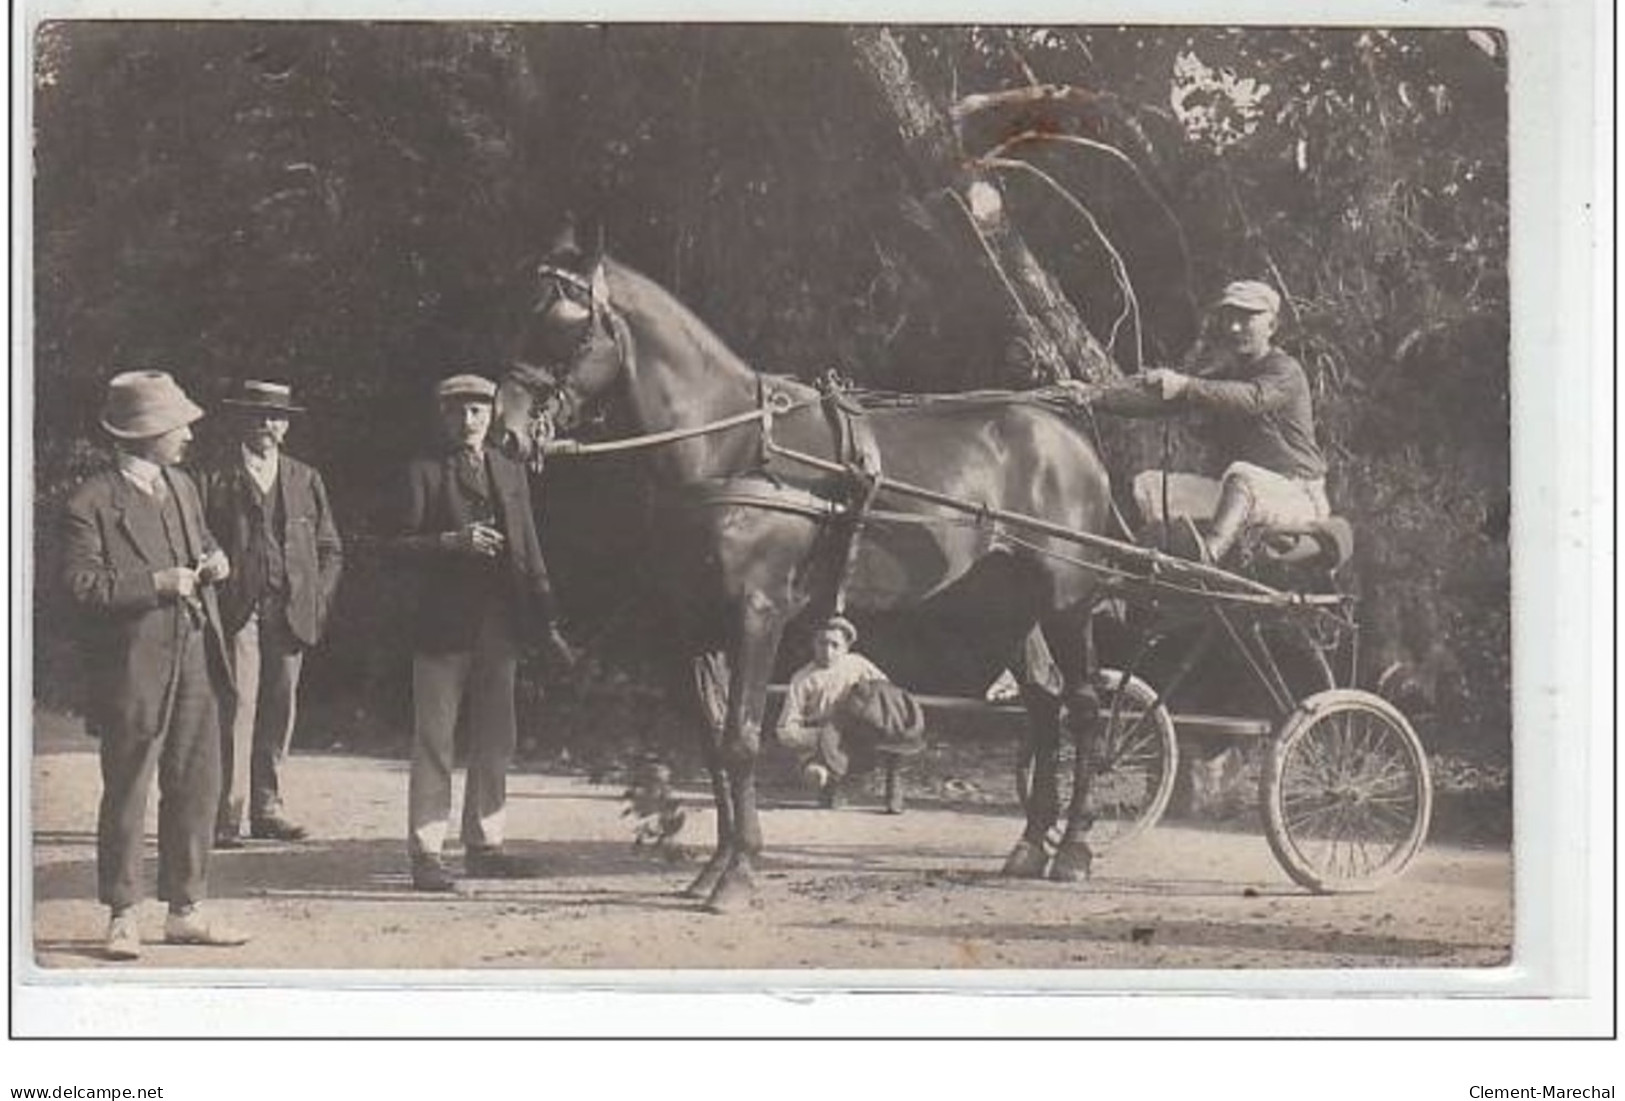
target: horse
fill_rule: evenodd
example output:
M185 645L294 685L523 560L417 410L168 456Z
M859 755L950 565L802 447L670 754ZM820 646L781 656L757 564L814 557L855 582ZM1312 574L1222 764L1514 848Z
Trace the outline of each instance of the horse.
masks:
M786 628L807 610L840 606L865 625L901 616L923 645L931 637L983 688L1004 668L1023 669L1025 639L1038 627L1063 677L1061 695L1024 687L1036 772L1023 831L1003 864L1002 875L1074 882L1090 874L1086 779L1076 781L1059 842L1047 838L1060 816L1056 760L1061 728L1070 725L1084 762L1084 733L1099 721L1089 621L1100 577L1081 563L1096 553L1051 536L1021 531L912 494L896 493L868 472L869 512L855 511L863 465L842 454L842 432L819 388L788 377L758 374L665 288L597 248L588 254L566 232L535 267L534 297L517 325L508 372L498 388L496 437L510 453L534 465L592 417L613 415L641 456L641 472L652 491L648 521L655 579L678 625L673 637L691 685L712 705L699 733L717 810L716 848L685 894L722 913L750 901L763 844L755 787L768 685ZM975 508L1024 514L1071 531L1105 532L1112 508L1108 475L1095 446L1075 423L1039 403L1005 392L868 409L851 419L872 440L885 476ZM816 458L816 465L784 458L787 451Z

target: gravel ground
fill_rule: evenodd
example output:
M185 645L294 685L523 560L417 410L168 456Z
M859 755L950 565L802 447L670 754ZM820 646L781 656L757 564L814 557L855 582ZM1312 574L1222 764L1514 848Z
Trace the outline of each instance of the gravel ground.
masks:
M677 853L634 847L620 787L526 767L511 780L510 846L543 862L547 875L526 881L462 881L454 896L425 896L408 890L403 844L406 773L404 761L335 754L301 754L289 761L287 784L293 812L313 833L303 844L254 842L245 850L217 854L211 873L212 904L255 936L252 944L232 950L171 947L158 943L162 907L149 901L141 912L148 947L136 964L106 964L97 957L105 914L94 902L94 815L99 784L93 743L60 722L40 742L32 773L34 954L41 968L240 969L736 969L1474 968L1506 964L1513 936L1512 856L1503 842L1467 843L1485 831L1439 833L1403 876L1373 895L1316 898L1290 884L1252 822L1167 823L1098 861L1092 881L1070 885L1004 880L995 873L1021 828L1015 806L989 789L1008 783L1003 746L983 777L924 776L906 815L881 815L872 796L839 811L818 810L794 790L768 789L759 904L735 916L711 916L676 893L692 876L715 829L704 788L680 789L689 817Z

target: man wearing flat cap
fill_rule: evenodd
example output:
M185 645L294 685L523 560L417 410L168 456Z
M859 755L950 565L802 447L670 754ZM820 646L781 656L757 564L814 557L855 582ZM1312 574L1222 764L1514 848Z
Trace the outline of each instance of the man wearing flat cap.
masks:
M419 592L413 631L413 748L408 797L408 847L414 889L447 892L456 886L442 856L451 812L453 739L460 720L468 736L467 775L461 821L465 873L478 879L536 875L536 867L504 851L506 777L516 745L515 681L518 656L528 634L535 633L556 652L568 653L554 626L554 608L524 470L486 443L496 391L495 383L479 375L457 374L440 381L434 393L445 446L434 455L415 460L409 467L397 542L418 567Z
M292 401L291 387L277 382L244 379L224 402L229 409L238 446L204 473L201 484L207 521L236 567L219 592L223 624L231 644L237 699L222 751L223 782L215 831L216 848L241 848L245 811L251 837L296 842L307 832L286 815L281 774L296 722L298 688L305 655L321 639L342 569L342 545L321 474L282 449L292 415L304 411Z
M234 946L248 939L202 907L220 780L220 701L231 693L230 665L214 587L230 575L230 565L205 522L198 491L189 477L176 468L193 436L190 425L204 414L166 372L132 370L111 379L100 422L116 446L116 463L80 484L65 507L63 580L81 618L87 679L87 728L98 738L103 788L97 823L97 897L111 912L103 948L109 959L136 959L144 949L136 913L142 894L145 809L155 773L160 793L158 816L158 896L169 904L162 939L171 944Z
M841 722L842 704L858 684L868 681L886 681L886 675L866 657L852 650L858 633L854 623L839 614L825 621L811 639L811 660L792 674L774 734L779 744L801 755L803 780L817 791L822 807L836 810L844 803L843 780L857 768L870 764L869 746L854 744ZM888 787L888 810L894 814L902 811L901 792L894 777Z
M1227 464L1218 483L1198 475L1145 471L1134 479L1134 497L1145 517L1161 520L1165 495L1171 512L1204 513L1212 517L1199 549L1211 562L1222 562L1249 528L1297 530L1329 516L1325 485L1327 465L1316 440L1309 381L1301 364L1272 344L1282 300L1276 290L1264 282L1243 279L1226 285L1212 314L1214 345L1198 350L1199 371L1193 375L1159 367L1102 392L1078 383L1071 384L1097 409L1134 416L1163 416L1194 412L1205 414L1211 442Z

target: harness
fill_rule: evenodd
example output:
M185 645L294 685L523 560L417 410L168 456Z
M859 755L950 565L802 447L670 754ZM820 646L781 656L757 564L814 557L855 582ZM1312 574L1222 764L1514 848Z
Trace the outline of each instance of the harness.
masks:
M845 511L837 521L843 546L841 563L836 578L833 601L833 615L844 615L847 588L855 569L863 530L882 483L882 464L880 450L862 406L843 388L832 370L821 377L822 407L834 435L837 460L845 466Z
M589 456L651 447L724 431L752 423L759 425L758 464L750 473L684 485L674 505L687 508L748 507L803 516L837 528L842 545L833 596L834 611L842 611L866 523L871 519L932 525L963 524L990 532L1001 541L1077 566L1112 584L1282 611L1308 611L1340 622L1345 601L1341 596L1284 592L1241 576L1153 548L1068 528L1032 516L968 502L931 489L890 479L882 474L880 453L863 406L827 373L816 398L798 398L759 375L756 408L698 425L593 443L536 437L542 455ZM597 331L608 331L625 368L632 368L636 354L625 322L610 303L602 277L589 280L567 270L543 264L536 270L590 295L591 319L572 363ZM782 445L774 437L775 420L819 403L832 432L835 460ZM840 491L831 496L786 484L771 471L775 458L839 477ZM882 489L952 510L959 518L873 509ZM1080 547L1083 553L1064 553L1037 542L1047 536ZM555 397L568 388L554 381ZM570 391L569 397L579 408L581 399ZM987 394L961 396L986 401ZM1043 394L1033 396L1043 405L1049 402ZM1112 562L1087 554L1104 553Z

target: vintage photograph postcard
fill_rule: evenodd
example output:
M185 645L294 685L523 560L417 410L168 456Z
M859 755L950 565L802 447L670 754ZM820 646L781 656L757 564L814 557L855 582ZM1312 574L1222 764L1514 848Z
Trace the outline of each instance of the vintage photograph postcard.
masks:
M1525 882L1576 884L1533 827L1592 732L1525 707L1551 663L1513 645L1557 620L1513 601L1515 574L1550 557L1562 464L1525 481L1512 439L1554 442L1555 408L1586 410L1587 362L1526 363L1526 311L1551 311L1561 238L1516 251L1554 177L1518 183L1551 138L1520 130L1514 89L1553 79L1551 43L1505 12L1468 7L1445 19L1300 24L1202 17L1128 22L589 21L36 17L25 22L21 263L26 354L16 365L27 572L12 789L23 801L14 968L41 987L158 980L306 985L345 974L419 983L739 982L771 972L781 985L1551 993L1554 901L1525 907Z

